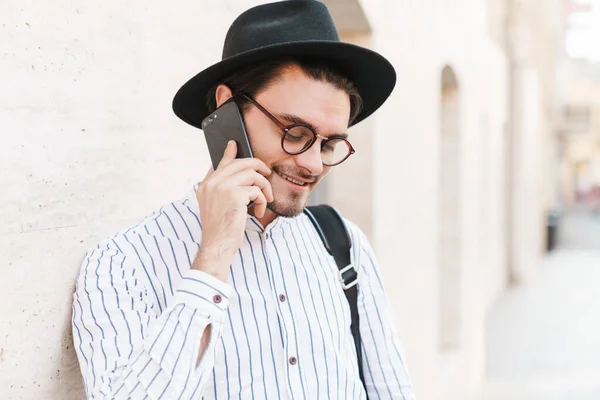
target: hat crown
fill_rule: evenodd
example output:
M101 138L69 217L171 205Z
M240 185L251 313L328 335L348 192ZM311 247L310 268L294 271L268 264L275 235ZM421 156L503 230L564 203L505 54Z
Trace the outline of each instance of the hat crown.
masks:
M222 59L226 59L235 55L267 46L293 42L320 41L327 41L340 42L339 35L327 7L321 2L314 0L288 0L256 6L241 14L232 24L226 36L223 50Z
M208 67L187 81L178 91L173 100L173 110L178 117L191 125L202 129L202 121L213 111L213 107L206 102L206 96L215 85L223 82L226 77L249 66L275 59L302 58L319 60L323 65L329 65L336 68L354 83L363 100L363 107L359 114L351 124L353 125L365 119L381 106L390 94L396 84L396 73L390 62L381 55L371 50L341 41L328 9L324 4L317 0L288 0L253 7L240 15L232 24L226 36L221 61Z

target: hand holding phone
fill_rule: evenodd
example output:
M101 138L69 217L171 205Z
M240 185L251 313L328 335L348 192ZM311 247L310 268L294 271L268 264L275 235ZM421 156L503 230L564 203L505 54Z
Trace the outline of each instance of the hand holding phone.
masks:
M200 265L197 269L202 270L227 282L229 266L236 251L241 247L245 230L247 214L246 204L252 200L255 204L255 216L263 217L266 210L267 203L273 201L271 186L266 177L271 174L271 170L258 158L248 158L236 159L238 151L235 141L230 141L217 168L210 170L205 178L199 185L196 195L198 201L203 230L202 242L199 255Z

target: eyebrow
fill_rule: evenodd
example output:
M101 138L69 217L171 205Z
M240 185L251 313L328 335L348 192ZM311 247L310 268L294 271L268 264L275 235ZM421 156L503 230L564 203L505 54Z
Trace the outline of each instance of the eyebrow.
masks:
M286 120L293 124L297 124L304 125L312 129L315 133L320 134L319 130L312 124L300 117L292 114L288 114L284 113L277 116L282 119ZM330 138L337 138L348 139L348 133L338 133L337 134L327 135L322 135Z

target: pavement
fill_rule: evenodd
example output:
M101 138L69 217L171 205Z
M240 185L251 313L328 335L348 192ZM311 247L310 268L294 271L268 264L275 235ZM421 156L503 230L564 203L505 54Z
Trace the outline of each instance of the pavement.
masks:
M534 278L524 285L509 289L491 310L487 322L487 379L480 397L483 400L600 400L600 217L581 212L563 216L559 231L559 248L548 255L541 263Z

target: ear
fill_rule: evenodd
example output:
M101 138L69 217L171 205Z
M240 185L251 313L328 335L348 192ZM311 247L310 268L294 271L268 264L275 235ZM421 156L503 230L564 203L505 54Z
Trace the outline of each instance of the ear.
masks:
M219 107L233 96L233 94L230 88L224 84L221 84L217 87L215 95L216 104L217 108Z

